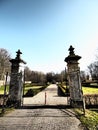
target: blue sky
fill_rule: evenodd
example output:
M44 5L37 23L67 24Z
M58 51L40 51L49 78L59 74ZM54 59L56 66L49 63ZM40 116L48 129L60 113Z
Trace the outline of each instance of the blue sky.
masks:
M27 62L27 66L32 70L45 72L49 72L51 71L56 72L60 72L60 71L65 69L66 65L64 61L65 57L69 55L68 49L71 44L75 49L75 53L78 55L82 56L82 59L79 61L81 70L86 70L88 65L94 61L96 60L96 56L98 52L98 0L0 0L0 48L4 48L8 50L12 57L13 59L17 53L15 53L19 48L23 53L21 57Z

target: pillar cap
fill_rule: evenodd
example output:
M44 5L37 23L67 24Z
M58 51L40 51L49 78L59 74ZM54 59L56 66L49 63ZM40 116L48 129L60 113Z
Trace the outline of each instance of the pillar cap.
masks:
M18 59L21 59L20 56L22 53L19 48L18 51L17 50L16 54L17 52L16 59L20 60Z
M66 62L73 61L77 61L82 58L80 57L82 56L75 55L73 46L71 45L69 49L68 48L69 54L65 59L64 61Z
M22 63L26 64L27 63L23 60L22 60L20 56L22 53L19 48L18 51L15 53L17 53L15 59L11 59L10 62L13 63L11 62L18 63Z

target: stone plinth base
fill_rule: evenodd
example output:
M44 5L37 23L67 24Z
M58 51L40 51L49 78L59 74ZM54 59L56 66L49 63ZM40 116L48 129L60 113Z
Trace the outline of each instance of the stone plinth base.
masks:
M74 100L70 99L70 105L75 108L84 108L84 104L83 100Z
M17 108L21 107L21 100L16 100L8 99L6 105L9 107L13 107Z

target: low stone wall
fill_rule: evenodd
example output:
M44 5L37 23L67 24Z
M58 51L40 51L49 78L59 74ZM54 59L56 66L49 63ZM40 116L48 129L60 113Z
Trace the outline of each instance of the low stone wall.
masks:
M0 95L0 106L4 105L3 104L4 99L4 95ZM9 100L8 99L8 95L6 95L5 98L6 100L5 101ZM5 103L5 105L6 105L6 104Z
M93 94L91 95L84 95L85 103L86 107L88 105L98 105L98 94Z

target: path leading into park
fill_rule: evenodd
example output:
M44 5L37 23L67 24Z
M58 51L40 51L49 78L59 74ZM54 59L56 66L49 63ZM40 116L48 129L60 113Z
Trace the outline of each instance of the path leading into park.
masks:
M58 96L58 89L57 85L53 84L49 86L47 87L49 88L47 88L33 97L31 98L32 97L28 98L24 98L23 103L25 105L34 105L32 106L36 105L34 106L39 105L67 105L67 98L66 97Z
M27 106L22 109L17 109L8 114L7 113L4 117L0 117L0 130L83 130L82 126L81 128L81 123L76 117L75 113L70 109L64 107L64 104L66 104L67 99L64 97L58 97L57 94L57 86L55 85L50 85L48 88L43 91L32 98L25 98L24 101L24 106ZM47 95L47 104L45 105L45 91ZM45 106L49 105L50 107L45 107ZM63 107L58 106L60 105L63 106ZM26 107L28 106L33 106L31 107ZM52 108L51 106L55 106L53 107ZM44 107L40 107L41 106L42 106Z

